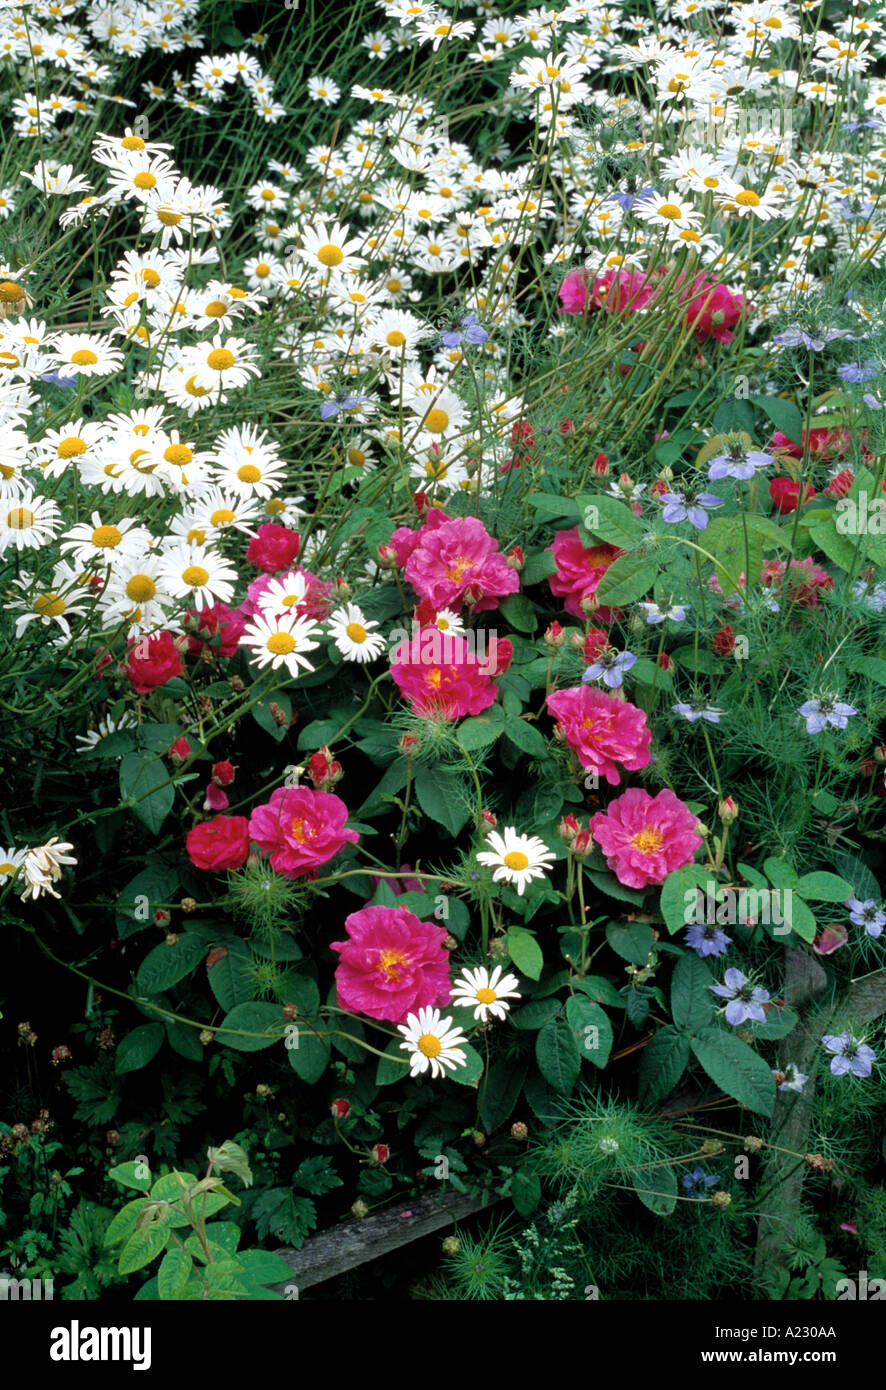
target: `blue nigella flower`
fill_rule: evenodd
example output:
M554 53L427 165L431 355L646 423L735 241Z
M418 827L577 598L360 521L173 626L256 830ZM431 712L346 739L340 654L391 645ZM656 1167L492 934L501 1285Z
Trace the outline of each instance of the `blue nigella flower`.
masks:
M859 712L851 705L835 700L829 696L823 696L817 699L809 699L797 711L806 721L806 731L812 735L818 735L828 724L845 731L849 718Z
M843 364L837 368L837 374L843 381L855 384L875 379L880 373L879 368L873 362L868 362L863 365L857 362Z
M321 407L320 416L325 420L336 416L342 411L350 411L354 409L360 404L371 404L371 398L367 396L358 394L352 394L341 398L334 398L326 400Z
M459 346L464 342L475 345L481 344L487 341L489 334L480 323L476 315L470 313L463 316L457 325L452 326L441 334L440 342L449 349Z
M839 1035L824 1035L821 1040L827 1051L833 1054L830 1066L831 1073L838 1076L850 1073L862 1079L871 1075L873 1061L877 1059L872 1049L847 1031Z
M706 1199L708 1189L717 1186L721 1180L721 1175L708 1175L700 1165L694 1168L691 1173L684 1174L681 1179L683 1187L693 1199L702 1200Z
M811 351L820 351L830 342L843 338L855 338L854 334L848 329L816 330L809 331L796 322L783 332L773 336L772 342L779 345L793 347L802 345Z
M687 926L685 939L686 943L699 957L715 956L724 955L732 939L727 936L719 926L712 924L700 923L692 923Z
M687 608L691 605L686 604L672 605L664 605L650 601L642 601L637 604L644 613L647 624L655 625L667 620L675 622L685 621Z
M735 1027L749 1020L766 1023L766 1015L762 1005L770 1000L770 996L767 990L753 986L746 976L735 967L726 970L724 977L724 984L713 985L708 987L712 992L729 1001L725 1008L726 1021Z
M757 471L774 462L774 457L760 450L740 450L728 455L720 455L711 460L708 471L708 480L717 481L727 477L742 481L747 481L754 477Z
M676 493L663 493L660 500L665 503L662 514L663 520L667 523L678 523L688 519L696 530L703 530L707 527L708 519L705 509L710 509L723 505L723 498L707 493L699 493L695 496Z
M602 676L604 684L611 689L617 689L621 687L623 679L623 673L631 668L635 664L637 656L627 651L619 653L613 651L602 653L595 662L587 667L582 677L582 683L599 680Z
M688 722L694 723L701 719L713 723L719 723L723 710L716 707L708 706L704 701L697 700L690 702L684 702L672 705L672 711L686 718Z
M646 201L653 197L658 196L657 191L651 186L644 186L641 190L633 192L614 192L608 195L606 200L613 200L618 202L624 212L629 212L635 203Z
M41 380L68 389L76 388L78 381L74 378L66 377L57 372L53 371L41 375Z
M850 921L855 925L864 927L868 935L876 939L880 936L886 923L886 912L877 906L874 899L862 901L852 896L847 902L847 906L850 910Z

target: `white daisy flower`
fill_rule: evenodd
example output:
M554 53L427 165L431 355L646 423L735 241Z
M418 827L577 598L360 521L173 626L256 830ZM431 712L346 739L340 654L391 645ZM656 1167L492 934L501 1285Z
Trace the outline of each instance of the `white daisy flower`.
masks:
M411 1052L410 1067L410 1076L415 1077L430 1070L433 1079L446 1075L446 1068L453 1070L466 1064L467 1060L459 1045L468 1041L461 1028L452 1028L452 1017L442 1018L438 1008L419 1008L418 1015L408 1013L406 1025L396 1025L407 1041L400 1044L400 1049Z
M0 847L0 885L4 884L7 879L13 877L18 873L27 853L26 849L17 850L13 847Z
M139 723L134 711L126 710L119 719L114 719L109 716L101 718L96 729L90 729L84 734L75 735L75 742L80 745L77 751L81 755L89 753L101 743L103 739L114 733L137 727Z
M64 533L60 543L60 551L72 551L72 557L77 564L86 565L91 561L101 566L116 565L121 559L130 559L142 553L150 544L150 532L133 518L121 518L115 524L103 523L99 511L94 511L89 522L80 523Z
M59 507L52 500L28 492L13 500L8 498L0 500L0 555L4 554L9 547L13 546L18 550L43 548L56 536L60 521Z
M320 626L313 620L293 613L277 615L264 611L254 615L238 643L249 648L252 658L259 670L269 665L275 670L284 665L293 677L298 677L301 668L312 672L315 668L303 654L318 647L319 643L310 639Z
M504 1019L511 1006L504 999L521 998L520 993L515 988L519 982L518 978L511 974L502 975L502 966L496 965L491 973L484 967L466 968L453 984L451 1004L473 1008L475 1020L486 1023L490 1014L499 1019Z
M45 590L38 585L35 593L35 575L25 574L11 583L22 592L22 596L6 604L7 611L21 612L15 623L15 636L18 640L31 622L38 621L45 627L55 622L61 630L61 635L57 640L47 642L49 646L62 645L71 638L70 617L83 617L86 611L81 601L89 597L89 591L80 584L77 572L61 560L54 566L51 586Z
M68 856L66 852L74 847L71 843L61 841L54 835L45 845L28 849L25 853L21 871L26 886L22 898L26 901L29 896L34 900L44 891L56 898L61 897L50 885L62 877L62 866L74 865L78 862L75 856Z
M192 546L184 542L168 548L161 558L159 572L164 586L173 597L186 600L199 610L220 600L227 604L232 600L237 574L235 568L216 552L199 545Z
M307 590L307 580L304 574L296 570L292 570L283 575L270 579L256 599L263 616L269 617L284 616L293 611L304 601Z
M328 622L328 632L345 661L368 662L376 659L386 651L386 639L370 630L379 627L377 622L368 620L357 604L349 603L331 613Z
M492 830L486 838L493 850L479 852L476 857L479 863L494 868L493 881L503 881L516 885L518 893L521 897L527 884L534 879L543 877L556 856L538 837L518 834L514 827L507 827L502 835Z

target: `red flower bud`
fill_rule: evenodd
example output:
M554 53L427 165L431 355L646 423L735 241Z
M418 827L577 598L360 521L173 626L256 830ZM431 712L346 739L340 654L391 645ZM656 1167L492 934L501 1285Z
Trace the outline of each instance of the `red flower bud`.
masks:
M599 628L591 628L584 639L583 648L583 655L586 662L590 664L598 660L601 654L609 648L610 644L609 634L604 630Z
M712 642L712 648L715 654L722 656L728 655L734 650L735 644L735 635L733 629L727 625L723 625L714 636Z
M228 786L233 782L235 775L235 770L233 765L229 761L223 760L213 764L212 771L212 779L219 786Z
M331 1114L334 1119L342 1119L346 1118L351 1109L351 1105L349 1101L343 1098L337 1098L332 1101L331 1108Z
M190 745L188 740L184 737L177 738L167 751L167 755L171 757L174 763L178 765L185 761L190 755Z
M372 1157L375 1162L379 1164L383 1164L388 1160L390 1153L388 1146L382 1143L375 1144L371 1151Z
M667 673L671 673L675 669L675 664L669 655L665 652L661 652L658 658L658 664L661 669Z
M553 620L544 634L544 640L546 644L557 649L565 643L565 634L560 623Z
M517 571L521 571L524 565L524 557L522 549L519 545L512 548L506 558L506 563L509 568Z
M801 499L800 485L798 481L788 477L773 477L769 485L769 491L776 511L782 514L792 513L797 510L799 498L799 505L803 505L816 496L815 490L809 484L804 484Z

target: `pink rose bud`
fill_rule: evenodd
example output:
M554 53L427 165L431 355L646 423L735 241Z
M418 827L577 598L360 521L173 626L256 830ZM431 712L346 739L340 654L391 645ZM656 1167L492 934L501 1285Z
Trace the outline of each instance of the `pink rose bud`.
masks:
M386 568L396 567L397 563L397 551L391 546L381 542L377 547L377 558L381 567Z
M343 1098L338 1098L333 1100L331 1107L331 1113L333 1118L338 1119L345 1119L351 1109L350 1102Z
M589 831L585 829L579 831L571 847L573 852L576 856L583 857L587 855L593 847L593 841Z
M739 812L739 804L730 796L728 796L719 803L718 812L719 817L724 826L731 825L738 818Z
M387 1145L379 1143L372 1147L371 1153L373 1160L380 1165L386 1163L390 1155L390 1151Z
M546 644L552 647L557 648L561 647L564 643L566 639L564 631L560 623L554 620L544 633L544 640Z
M522 570L524 563L524 557L522 549L519 545L514 547L508 554L506 560L508 568L518 571Z
M493 829L497 826L497 818L495 814L486 808L481 811L481 822L486 826Z
M566 843L571 845L574 841L579 832L580 828L578 823L574 815L570 813L562 819L558 828L558 834Z
M235 770L233 765L228 761L225 760L214 763L212 769L212 778L218 787L222 787L230 785L233 781L235 776Z
M190 755L190 745L188 740L184 737L177 738L167 751L167 755L170 756L175 764L179 765L185 761Z

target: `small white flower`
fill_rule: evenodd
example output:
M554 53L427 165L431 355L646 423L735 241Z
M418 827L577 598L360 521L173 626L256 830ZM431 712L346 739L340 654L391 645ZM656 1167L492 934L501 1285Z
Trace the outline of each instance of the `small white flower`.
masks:
M386 646L384 637L370 630L378 627L377 623L368 619L356 604L349 603L334 611L328 621L328 630L337 648L345 660L363 663L376 659L385 652Z
M503 880L516 885L518 893L521 897L527 884L534 879L543 877L556 856L539 837L518 834L514 827L507 827L502 835L492 830L487 837L487 842L492 845L492 850L479 852L476 857L479 863L494 868L493 881Z
M502 966L496 965L491 974L485 967L464 970L454 983L451 1003L465 1007L474 1007L474 1019L486 1023L490 1014L499 1019L504 1019L511 1006L505 999L522 997L515 987L519 982L516 976L509 974L502 976Z
M443 1076L447 1067L453 1070L466 1064L468 1058L458 1045L468 1041L460 1028L452 1028L452 1017L442 1018L439 1010L432 1008L420 1008L418 1014L408 1014L406 1024L397 1027L407 1040L400 1044L400 1048L411 1052L410 1073L413 1078L430 1070L433 1079Z

